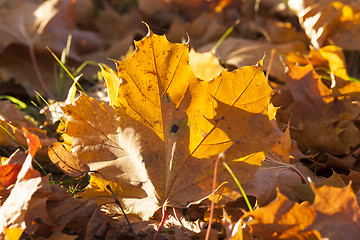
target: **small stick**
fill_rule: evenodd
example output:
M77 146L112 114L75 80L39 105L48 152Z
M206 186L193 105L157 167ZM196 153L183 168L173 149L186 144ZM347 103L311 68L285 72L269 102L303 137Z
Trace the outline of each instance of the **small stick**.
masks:
M224 153L220 153L217 158L215 164L214 169L214 173L212 189L212 195L214 195L216 187L216 182L218 166L220 159L224 159ZM211 203L211 207L210 212L209 221L207 230L205 240L208 240L210 236L211 227L213 215L215 202L215 196L213 196Z
M269 62L267 69L266 76L266 80L268 81L270 73L271 68L273 63L275 53L275 49L273 48L271 51Z

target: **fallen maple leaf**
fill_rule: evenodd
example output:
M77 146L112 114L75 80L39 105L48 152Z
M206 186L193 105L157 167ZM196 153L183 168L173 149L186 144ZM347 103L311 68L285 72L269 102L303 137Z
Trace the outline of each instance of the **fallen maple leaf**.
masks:
M342 78L344 80L349 80L349 77L347 73L345 57L343 51L340 47L330 45L321 48L317 50L313 49L312 48L309 54L309 59L316 69L316 67L328 67L332 75L335 76Z
M291 115L291 126L290 128L292 137L296 140L301 150L305 152L316 153L319 151L324 151L336 155L349 154L351 147L359 143L359 137L356 133L353 137L353 133L359 132L351 120L356 118L359 113L359 109L352 103L346 100L335 100L330 90L326 85L322 83L321 78L315 71L312 65L297 66L288 63L288 68L286 88L281 90L282 99L274 105L281 106L277 114L277 122L287 123ZM331 97L333 101L324 100ZM350 139L345 136L352 136Z
M268 116L268 106L272 91L264 77L261 66L250 66L231 72L223 71L221 75L209 82L198 80L192 72L188 63L188 45L169 43L164 36L155 35L149 30L148 36L136 43L137 49L134 56L121 62L116 61L118 71L117 76L107 68L101 69L109 73L104 75L109 86L113 86L112 82L120 82L117 77L123 81L119 89L108 88L113 107L83 95L74 103L63 108L65 114L70 117L66 133L73 139L72 152L79 160L89 165L90 169L101 172L111 184L116 184L124 191L116 194L129 212L137 214L144 218L149 218L163 203L172 206L184 207L205 198L211 194L213 162L221 152L226 152L226 160L241 182L251 179L264 158L264 152L272 144L278 133L271 123ZM88 197L109 195L108 191L99 185L99 177L92 176L92 183L84 193ZM230 176L223 167L218 174L219 183L231 180ZM94 187L98 193L87 194ZM118 94L117 99L112 97Z
M246 223L246 227L242 224L236 224L237 228L233 228L232 236L240 236L244 233L248 232L259 239L305 239L307 240L329 238L327 239L356 239L360 233L359 217L360 209L356 198L350 184L343 188L338 188L325 185L319 188L311 186L315 194L315 200L311 206L308 201L300 204L291 201L279 192L276 199L268 205L247 213L238 221L241 223Z
M299 22L310 40L313 46L317 49L325 45L332 43L337 46L341 47L348 50L359 50L359 20L360 22L359 13L360 5L358 1L338 0L339 1L325 0L316 1L308 0L299 1L295 0L291 0L287 2L289 6L299 18Z
M339 175L334 172L333 172L332 176L324 180L323 178L315 177L312 180L312 185L315 187L320 187L326 185L334 187L341 188L345 187L346 185ZM307 201L311 203L313 203L314 202L315 194L311 185L307 184L302 184L300 185L295 185L291 186L295 193L299 196L301 201Z
M299 198L296 193L292 190L292 186L301 184L303 180L307 182L306 177L313 176L312 172L302 165L299 160L305 157L298 149L295 141L291 140L290 135L289 124L286 131L267 153L265 160L255 174L255 178L244 183L243 187L246 193L256 197L259 206L263 206L273 200L276 196L278 191L285 195L288 198L296 202Z
M66 44L67 38L69 34L73 35L73 39L71 52L72 57L79 59L78 53L90 50L99 46L101 40L95 34L77 29L75 22L74 17L71 13L74 7L74 2L68 1L49 0L44 2L19 2L10 6L2 15L0 19L2 24L0 28L0 33L2 36L0 43L0 50L2 50L12 43L17 43L45 50L46 45L56 52L62 52Z
M360 210L357 198L351 187L351 183L344 188L338 188L330 186L325 186L318 188L312 187L315 194L314 202L312 206L317 212L316 217L310 229L315 229L319 231L322 237L330 239L355 239L359 237L360 233Z
M309 206L311 205L307 202L300 204L291 201L279 192L278 192L276 200L275 200L266 206L258 209L250 213L245 214L242 218L243 220L251 216L253 220L246 224L250 227L250 232L252 236L256 236L260 239L320 239L320 234L315 230L306 231L306 230L313 222L316 216L316 211Z

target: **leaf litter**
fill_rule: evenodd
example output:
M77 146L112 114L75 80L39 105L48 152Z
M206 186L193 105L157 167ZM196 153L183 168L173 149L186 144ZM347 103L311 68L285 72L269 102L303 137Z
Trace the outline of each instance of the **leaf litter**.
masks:
M75 97L76 87L74 82L66 102L56 114L64 121L58 127L52 122L41 126L33 119L26 118L9 102L1 101L0 116L0 143L2 152L0 171L0 205L2 237L18 239L22 237L58 239L127 239L131 238L212 239L309 239L355 239L359 233L359 133L359 75L355 67L358 12L357 3L323 0L321 6L305 1L302 7L294 1L287 2L292 11L278 3L261 1L260 6L253 6L251 1L228 1L183 3L179 1L140 1L138 6L130 4L116 12L112 2L101 4L81 0L61 3L54 1L2 4L0 10L11 9L0 20L14 35L3 38L0 55L0 78L13 87L12 78L30 92L40 87L32 84L34 62L24 57L18 65L18 53L31 47L39 60L38 64L46 79L52 79L49 62L41 51L46 42L55 53L61 53L69 32L75 35L66 66L83 59L101 61L100 70L104 78L108 99L91 98L83 92ZM216 191L212 192L214 162L220 153L225 153L225 160L243 186L254 209L251 213L229 173L222 166L217 173ZM54 15L33 15L27 23L22 20L24 15L10 13L21 12L25 3L37 12L48 7ZM208 52L236 18L242 21L220 46ZM75 193L89 173L89 185L74 197L58 186L66 187L66 181L78 181L69 192ZM144 15L153 31L165 33L172 43L148 29L148 36L138 40L147 31L140 21ZM210 236L206 232L211 199L215 205ZM31 160L43 167L40 173L31 166ZM115 59L116 71L106 66L112 64L106 57ZM25 26L24 38L13 38ZM127 50L134 38L136 50ZM92 15L96 7L100 14L97 18ZM95 72L85 67L85 75ZM75 8L78 19L70 14ZM84 80L77 76L76 80L82 84ZM118 210L123 207L127 215ZM259 63L265 50L267 54ZM315 22L313 16L321 16ZM54 170L53 164L62 170Z

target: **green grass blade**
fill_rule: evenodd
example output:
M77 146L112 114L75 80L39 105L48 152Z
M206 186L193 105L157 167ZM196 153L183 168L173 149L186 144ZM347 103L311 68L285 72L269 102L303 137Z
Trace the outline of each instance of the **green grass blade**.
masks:
M74 82L75 80L75 78L65 66L60 60L54 53L51 49L47 47L48 50L56 60L59 64L65 71L70 77ZM78 82L76 83L79 88L80 88L82 92L86 92L85 91L79 83Z
M248 207L250 212L254 211L253 210L251 205L249 201L245 192L240 183L230 168L226 162L223 162L223 164L224 166L233 178L240 190L243 196Z
M0 127L14 140L24 151L28 151L27 150L14 136L5 128L0 124Z
M99 63L94 61L88 60L84 61L75 71L74 74L75 76L79 74L83 69L84 68L88 65L92 65L97 66L99 65Z
M228 36L240 22L240 21L238 18L234 23L221 37L217 42L213 48L212 49L213 53L221 44Z
M2 95L1 94L0 99L5 99L9 100L17 106L20 110L28 108L27 107L27 105L25 103L18 99L12 96L6 95Z

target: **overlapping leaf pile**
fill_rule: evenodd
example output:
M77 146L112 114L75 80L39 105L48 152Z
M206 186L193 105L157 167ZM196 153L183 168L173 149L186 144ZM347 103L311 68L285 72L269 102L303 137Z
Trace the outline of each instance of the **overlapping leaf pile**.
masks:
M339 0L303 1L274 1L199 1L139 0L136 6L126 2L128 12L116 11L113 1L69 0L48 0L14 1L0 2L0 84L13 87L16 82L29 92L35 89L50 96L54 94L53 67L43 51L46 45L58 54L64 49L68 34L73 34L72 46L63 51L62 62L70 68L87 59L105 62L107 57L126 60L115 60L116 72L102 63L100 67L109 99L90 97L82 91L75 101L75 82L69 92L66 104L57 113L64 121L57 127L46 121L42 127L33 119L26 117L8 101L0 101L0 150L2 154L0 168L0 238L19 239L21 235L36 239L104 239L153 238L161 220L158 209L162 208L164 227L171 229L159 233L162 237L180 239L206 238L204 223L209 221L210 199L216 202L210 239L356 239L360 233L359 203L360 187L360 93L358 65L360 1ZM76 181L79 186L90 174L89 185L75 199L58 186L66 187L65 181ZM254 208L251 212L229 173L221 163L226 162L240 181ZM131 42L146 31L142 22L143 18L158 32L166 31L167 37L155 34L148 29L148 35L135 43L136 49L128 51ZM232 35L215 44L230 25L238 19ZM214 193L212 188L215 162L222 153ZM61 89L68 84L60 71L59 99L64 96ZM41 165L43 176L31 166ZM191 41L185 44L168 42L184 42L189 34ZM124 206L127 219L119 207ZM14 151L19 147L29 152ZM64 172L55 171L54 164Z

